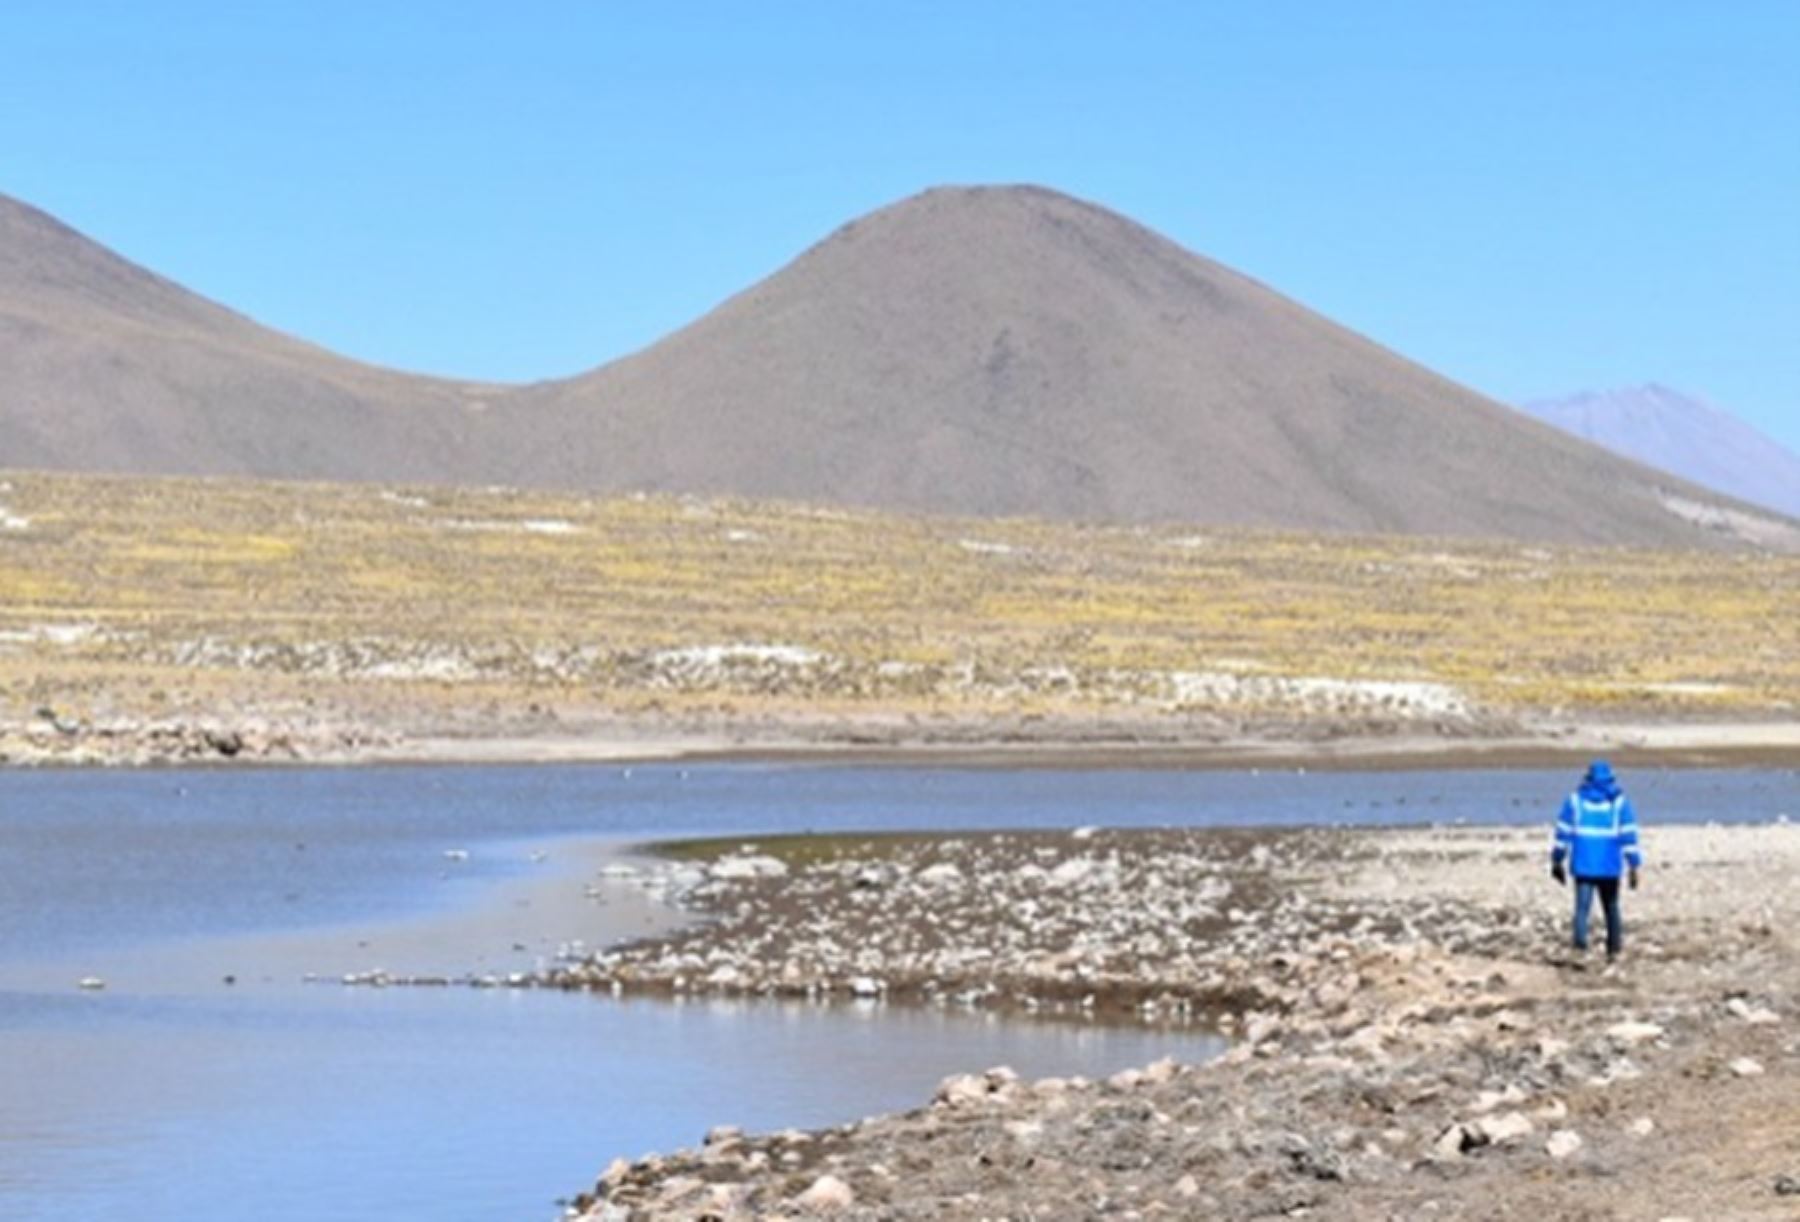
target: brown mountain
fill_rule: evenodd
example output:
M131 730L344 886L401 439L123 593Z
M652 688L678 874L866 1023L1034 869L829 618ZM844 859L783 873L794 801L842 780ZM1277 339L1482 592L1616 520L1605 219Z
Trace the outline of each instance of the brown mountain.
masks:
M400 374L358 363L260 326L115 255L37 210L0 195L0 466L172 474L227 474L381 480L438 480L472 476L470 410L492 389Z
M367 367L262 328L119 259L37 212L0 200L0 466L515 483L615 491L640 489L737 494L943 512L1209 523L1668 545L1721 540L1743 508L1619 458L1481 397L1116 214L1040 188L970 188L927 191L847 225L777 273L646 350L573 379L508 388L423 379Z

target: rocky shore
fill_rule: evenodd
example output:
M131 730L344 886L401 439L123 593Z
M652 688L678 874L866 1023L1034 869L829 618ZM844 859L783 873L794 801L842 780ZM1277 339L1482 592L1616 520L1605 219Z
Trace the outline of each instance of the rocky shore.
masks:
M656 939L566 961L532 983L601 990L811 996L850 1004L980 1006L1211 1026L1232 1038L1230 1052L1202 1066L1161 1062L1108 1079L1023 1081L1002 1066L948 1079L916 1110L819 1131L749 1134L721 1126L693 1149L614 1162L569 1210L583 1219L836 1217L853 1218L1764 1218L1800 1212L1800 964L1795 955L1800 833L1772 806L1761 826L1654 828L1644 889L1627 897L1630 946L1616 969L1564 949L1567 895L1545 876L1543 830L1077 831L1073 833L817 838L665 846L659 865L614 868L608 885L641 887L709 918Z

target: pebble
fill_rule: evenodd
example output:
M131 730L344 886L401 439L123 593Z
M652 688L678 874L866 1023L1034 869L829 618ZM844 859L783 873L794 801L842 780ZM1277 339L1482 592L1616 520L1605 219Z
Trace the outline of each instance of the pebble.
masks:
M950 1075L941 1081L934 1095L934 1104L952 1108L965 1107L985 1101L991 1093L985 1077L973 1074Z
M1451 1160L1460 1158L1465 1150L1473 1148L1480 1140L1477 1136L1460 1124L1452 1124L1433 1141L1430 1150L1431 1156L1438 1159Z
M1727 993L1738 977L1723 975L1667 998L1627 981L1571 980L1534 962L1497 963L1494 952L1528 937L1561 935L1548 916L1527 926L1472 916L1461 901L1394 901L1394 932L1327 891L1263 902L1237 868L1176 847L1145 864L1112 832L1089 841L1043 838L1019 851L967 840L903 851L875 866L866 852L798 866L780 888L694 879L667 889L742 936L594 956L593 982L686 978L695 992L722 961L740 969L742 990L833 998L877 996L888 981L911 1001L1078 1008L1085 999L1117 1012L1122 998L1173 1014L1185 1000L1232 988L1238 1009L1232 1051L1211 1068L1161 1063L1115 1075L1106 1086L1049 1079L1023 1087L1006 1071L953 1075L939 1084L930 1109L862 1123L892 1128L892 1148L830 1130L803 1155L760 1136L677 1164L757 1185L756 1195L715 1203L723 1217L785 1201L788 1215L810 1212L799 1189L833 1179L851 1193L848 1206L822 1190L820 1210L874 1211L922 1193L967 1216L1008 1216L1016 1197L1127 1216L1221 1216L1219 1194L1237 1201L1243 1175L1277 1173L1289 1184L1394 1177L1423 1146L1431 1160L1460 1160L1443 1182L1460 1202L1479 1184L1529 1168L1513 1150L1585 1166L1587 1142L1570 1127L1570 1100L1604 1132L1602 1165L1645 1159L1672 1140L1631 1150L1629 1140L1663 1136L1652 1118L1627 1109L1651 1092L1611 1085L1625 1099L1597 1100L1587 1089L1670 1072L1669 1045L1697 1047L1702 1014L1741 1033L1785 998L1779 978ZM654 1181L638 1167L624 1192L653 1216L684 1216L706 1200L638 1197ZM1335 1217L1339 1201L1308 1188L1274 1203L1283 1211ZM794 917L770 936L745 919L778 893ZM949 1170L939 1138L968 1134L968 1173ZM1211 1150L1221 1163L1202 1181L1174 1157ZM1308 1113L1289 1090L1337 1082ZM874 1154L894 1168L891 1186L861 1165ZM1717 1072L1728 1080L1740 1063L1715 1052ZM1229 923L1227 897L1256 912ZM1352 1125L1340 1101L1372 1105ZM1192 925L1208 931L1200 943L1169 933Z
M963 873L955 864L945 862L935 864L920 871L917 876L917 882L929 887L957 886L963 881Z
M796 1206L813 1213L831 1213L850 1208L855 1202L855 1194L848 1184L834 1175L827 1174L821 1176L795 1199Z
M1504 1104L1522 1102L1525 1098L1525 1093L1515 1085L1510 1085L1503 1091L1483 1090L1470 1108L1471 1114L1482 1115L1493 1111Z
M1765 1071L1761 1063L1750 1057L1740 1057L1731 1061L1728 1066L1731 1073L1740 1078L1761 1076Z
M1571 1130L1561 1129L1553 1132L1546 1141L1545 1148L1547 1154L1553 1159L1562 1160L1569 1158L1582 1149L1585 1143L1579 1134Z
M1780 1015L1765 1007L1751 1005L1742 998L1732 998L1726 1003L1728 1012L1750 1025L1775 1025L1781 1022Z
M1504 1145L1519 1141L1531 1134L1535 1127L1530 1119L1517 1110L1496 1115L1484 1116L1476 1121L1473 1127L1491 1144Z
M1654 1023L1635 1021L1624 1021L1607 1028L1607 1035L1614 1040L1627 1044L1635 1044L1659 1038L1664 1034L1664 1028Z
M788 875L788 866L779 859L764 855L739 855L721 859L710 866L706 875L715 880L726 881L781 877Z

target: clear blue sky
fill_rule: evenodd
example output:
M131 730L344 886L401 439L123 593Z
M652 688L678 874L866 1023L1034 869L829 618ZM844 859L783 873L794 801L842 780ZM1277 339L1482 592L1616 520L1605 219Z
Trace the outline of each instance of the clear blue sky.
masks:
M1444 3L848 3L223 3L8 0L0 9L0 189L43 207L134 259L268 323L364 358L432 372L511 380L571 373L644 345L772 270L850 216L940 182L1039 181L1114 207L1451 376L1505 400L1654 379L1702 393L1800 449L1800 2Z

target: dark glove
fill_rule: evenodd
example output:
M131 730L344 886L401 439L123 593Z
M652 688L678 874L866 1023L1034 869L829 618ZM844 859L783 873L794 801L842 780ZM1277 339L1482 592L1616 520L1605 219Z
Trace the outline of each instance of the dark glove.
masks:
M1629 889L1636 890L1639 886L1639 871L1635 866L1629 869Z
M1560 885L1567 885L1567 877L1564 864L1561 860L1554 860L1551 865L1551 877Z

